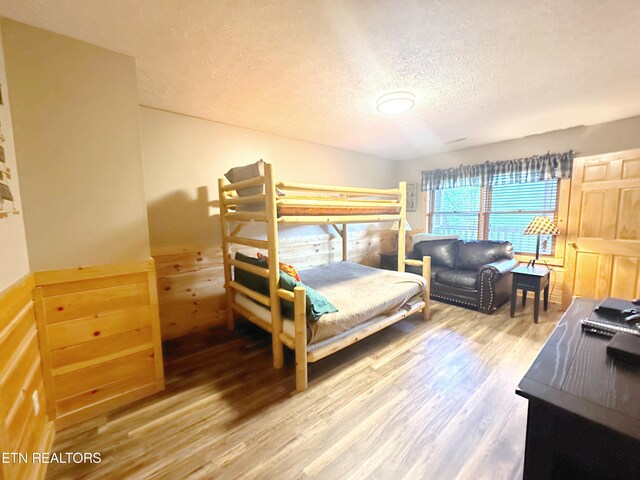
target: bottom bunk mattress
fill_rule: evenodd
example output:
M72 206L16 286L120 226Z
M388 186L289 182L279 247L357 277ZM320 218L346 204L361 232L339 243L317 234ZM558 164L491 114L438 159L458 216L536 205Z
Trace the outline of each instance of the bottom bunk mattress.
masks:
M374 318L388 315L403 309L407 309L418 301L426 288L425 278L414 274L384 270L348 262L339 262L299 271L302 282L316 290L328 299L339 311L325 314L316 321L308 321L308 344L314 344L336 336ZM244 295L236 293L236 302L270 324L270 311L254 302ZM293 338L293 321L286 319L283 326L284 332Z

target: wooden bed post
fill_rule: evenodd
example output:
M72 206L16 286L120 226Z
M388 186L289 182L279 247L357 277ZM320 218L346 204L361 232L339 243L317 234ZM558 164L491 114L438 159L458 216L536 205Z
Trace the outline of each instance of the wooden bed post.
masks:
M296 391L300 392L306 390L308 382L307 357L307 340L306 317L306 292L304 287L296 286L294 289L294 318L295 340L296 385Z
M348 233L347 224L343 224L342 227L342 260L344 261L348 261Z
M403 181L398 185L401 193L400 200L400 215L398 231L398 272L405 272L405 243L406 233L405 229L406 221L406 182Z
M228 283L232 281L231 274L231 266L228 260L229 260L231 255L229 241L228 243L229 231L229 227L228 223L225 219L225 215L229 212L224 200L225 196L225 192L223 191L224 181L221 177L218 180L221 235L222 248L223 254L224 272L225 284L224 282L225 293L228 311L227 320L227 327L230 331L234 329L234 315L232 307L234 299L234 293Z
M273 366L278 369L283 367L283 345L280 339L280 335L282 331L282 323L280 303L280 299L277 293L280 275L278 249L278 226L275 185L271 163L265 163L264 168L265 197L266 203L268 253L269 283L270 297L272 338Z
M422 317L424 321L429 320L430 314L430 288L431 266L431 260L430 256L423 256L422 263L422 274L426 282L426 289L423 294L423 298L424 306L422 312Z

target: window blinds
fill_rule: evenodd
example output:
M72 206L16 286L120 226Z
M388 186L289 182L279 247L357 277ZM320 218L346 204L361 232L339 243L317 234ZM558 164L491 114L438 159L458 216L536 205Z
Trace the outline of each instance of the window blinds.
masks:
M521 253L535 253L537 236L522 236L523 231L534 217L543 216L549 217L555 224L557 215L558 179L544 181L504 185L495 185L487 189L484 213L481 217L484 238L492 240L508 241L512 243L516 252ZM554 236L542 236L540 253L544 255L551 255L554 250Z
M469 187L458 187L441 189L433 191L433 212L431 220L432 225L431 232L440 235L458 235L461 239L468 240L478 240L479 215L481 200L480 187L467 186Z
M474 240L481 239L508 241L512 243L517 253L535 253L537 236L523 236L522 233L533 218L539 216L547 216L556 222L559 179L555 179L528 183L508 184L498 177L491 187L479 187L471 186L447 188L432 191L429 216L430 231L435 234L444 235L454 234L465 240ZM553 236L541 236L541 254L552 255L555 247Z

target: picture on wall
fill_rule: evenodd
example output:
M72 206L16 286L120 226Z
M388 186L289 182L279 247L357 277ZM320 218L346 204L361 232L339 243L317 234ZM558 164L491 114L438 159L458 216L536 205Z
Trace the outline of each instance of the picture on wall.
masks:
M13 203L13 196L7 182L11 179L11 173L9 168L7 167L4 155L4 148L0 145L0 218L4 217L8 213L13 213L15 210Z
M415 212L417 205L417 184L413 183L408 183L406 190L406 210L410 212Z
M0 219L8 217L10 215L15 215L19 213L16 207L13 195L11 191L10 184L12 180L11 168L7 165L7 159L5 156L4 142L5 138L1 130L1 123L0 126Z

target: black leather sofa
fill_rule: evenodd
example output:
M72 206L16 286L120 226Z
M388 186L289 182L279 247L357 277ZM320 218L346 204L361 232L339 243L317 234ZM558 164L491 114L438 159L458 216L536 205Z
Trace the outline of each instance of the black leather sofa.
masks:
M431 240L415 244L413 251L408 253L407 258L420 259L424 256L431 256L431 297L438 300L476 309L484 313L492 313L500 306L510 299L512 280L511 272L519 263L514 257L512 244L508 242L487 241ZM421 267L407 266L406 271L422 275Z

